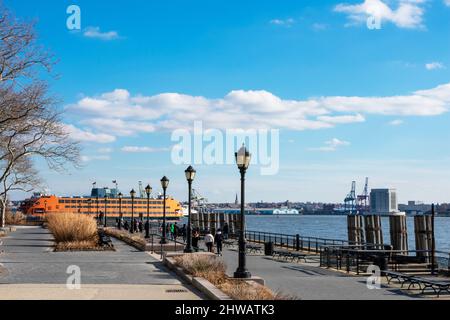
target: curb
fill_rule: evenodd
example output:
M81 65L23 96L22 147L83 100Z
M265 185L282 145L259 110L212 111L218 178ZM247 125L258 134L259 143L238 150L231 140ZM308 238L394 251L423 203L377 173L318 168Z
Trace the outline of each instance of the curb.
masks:
M174 261L172 257L175 255L169 256L165 255L163 262L166 266L181 278L181 279L190 284L207 296L210 300L232 300L231 298L216 287L206 279L201 277L194 277L185 273L180 267L176 266Z

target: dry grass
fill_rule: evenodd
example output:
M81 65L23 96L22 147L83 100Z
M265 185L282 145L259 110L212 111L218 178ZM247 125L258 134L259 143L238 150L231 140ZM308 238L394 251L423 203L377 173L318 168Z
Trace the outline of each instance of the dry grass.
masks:
M77 249L81 249L94 248L98 247L98 235L96 222L93 217L88 216L76 213L53 213L46 216L48 228L52 233L59 249L68 248L72 250Z
M174 257L175 263L187 273L197 277L202 277L206 279L234 300L292 300L296 298L278 293L274 293L268 288L258 284L252 285L244 281L230 279L226 274L226 266L224 262L214 256L202 254L187 254Z
M135 234L130 234L128 231L124 230L120 230L113 228L105 228L102 230L106 233L105 234L116 238L127 243L134 242L139 245L145 246L146 244L146 240L139 235Z
M12 212L8 210L6 211L5 220L7 225L21 225L26 223L26 216L20 212L12 213Z
M224 262L211 255L199 254L187 254L174 257L176 264L188 273L196 277L202 277L206 279L213 284L217 286L223 284L226 280L226 266Z

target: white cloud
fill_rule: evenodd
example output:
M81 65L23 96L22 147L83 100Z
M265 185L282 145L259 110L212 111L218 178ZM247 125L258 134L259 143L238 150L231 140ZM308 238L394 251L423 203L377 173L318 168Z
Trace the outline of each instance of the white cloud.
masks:
M311 148L308 150L314 151L329 152L333 152L337 150L338 148L351 145L350 144L350 142L341 140L336 138L334 138L330 140L325 142L325 146L320 147L316 148Z
M83 34L85 37L98 39L105 40L114 40L119 38L119 35L117 31L114 31L102 32L99 27L95 27L91 26L89 27L88 27L84 30Z
M148 147L130 146L124 146L121 150L122 152L133 153L151 153L168 151L171 149L169 148L156 148Z
M81 161L83 162L100 161L106 161L110 160L110 156L106 155L90 156L83 155L82 157L81 155Z
M292 18L289 18L285 19L272 19L270 22L270 24L281 26L289 27L292 26L295 22L296 21Z
M112 153L114 151L113 148L107 147L105 148L100 148L96 151L99 153L105 154Z
M431 63L426 63L425 66L426 69L429 70L445 69L445 67L443 63L439 62L429 62Z
M64 126L66 131L68 132L71 139L84 142L108 143L114 142L116 140L115 136L109 134L101 133L93 133L92 131L79 129L73 125L69 124L65 124Z
M395 120L393 120L389 122L389 125L394 126L398 126L403 124L404 122L403 120L397 119Z
M355 115L332 116L320 116L316 119L332 124L345 124L350 123L363 122L365 121L365 117L360 114Z
M141 132L146 133L155 131L154 126L146 122L140 121L125 121L120 119L100 118L94 118L90 119L82 120L82 124L87 125L101 131L106 132L110 132L116 135L121 136L130 136Z
M175 93L165 93L151 96L131 95L127 90L119 89L93 97L84 97L76 103L67 107L68 111L81 116L80 125L89 128L83 130L70 126L71 132L81 141L95 141L105 143L114 141L116 136L130 136L164 130L172 130L182 128L191 129L194 121L202 121L204 129L214 128L221 129L241 128L246 129L268 129L273 128L297 131L330 128L340 125L363 122L371 115L382 115L399 117L408 116L436 116L447 112L450 108L450 83L430 89L416 91L406 95L398 95L382 97L372 96L332 96L314 97L302 100L283 99L265 90L253 91L235 90L220 98L212 99L200 96L193 96Z
M450 0L444 0L444 3L445 5L450 7Z
M391 8L387 3L389 1L375 0L364 0L364 2L354 5L342 3L335 6L334 11L347 14L350 24L361 24L365 23L369 17L374 17L379 19L381 23L386 22L392 23L400 28L407 28L411 29L423 27L423 15L425 10L422 5L427 1L425 0L398 0L394 1L397 5L396 9Z

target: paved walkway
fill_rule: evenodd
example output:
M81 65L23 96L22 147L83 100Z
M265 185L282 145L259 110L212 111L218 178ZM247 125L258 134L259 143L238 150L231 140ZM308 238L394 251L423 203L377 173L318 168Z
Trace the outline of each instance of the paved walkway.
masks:
M371 290L367 288L366 281L367 277L351 276L338 272L320 268L317 263L293 263L274 260L270 257L258 254L247 255L247 266L252 275L261 277L266 281L266 285L270 287L273 291L291 295L303 300L388 300L415 299L404 294L400 290L393 288L384 288ZM227 266L227 274L232 275L236 269L238 264L238 252L234 249L224 249L223 258Z
M200 294L182 284L175 275L166 269L160 262L144 252L140 252L120 241L113 239L116 251L93 252L52 252L53 243L52 236L47 230L40 227L18 227L16 232L10 233L8 237L2 238L3 244L0 250L6 251L0 255L0 299L171 299L201 299ZM81 272L81 290L68 290L66 285L69 275L66 268L73 265L79 267Z

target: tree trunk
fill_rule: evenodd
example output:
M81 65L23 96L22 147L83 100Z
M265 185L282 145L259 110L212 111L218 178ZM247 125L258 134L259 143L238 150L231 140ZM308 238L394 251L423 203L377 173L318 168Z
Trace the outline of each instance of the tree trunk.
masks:
M0 199L0 215L1 213L0 222L0 228L4 228L6 224L6 202L2 199Z

